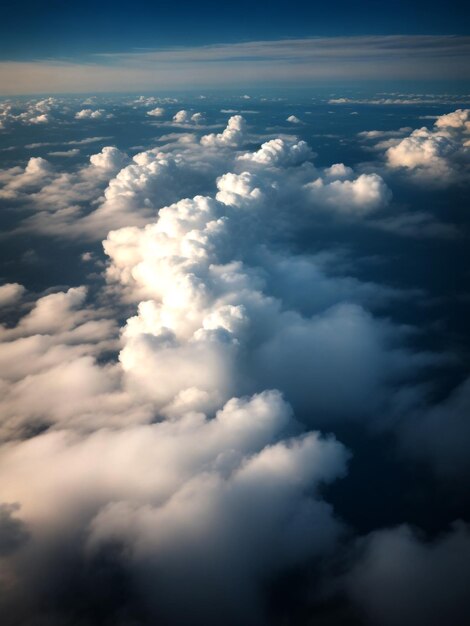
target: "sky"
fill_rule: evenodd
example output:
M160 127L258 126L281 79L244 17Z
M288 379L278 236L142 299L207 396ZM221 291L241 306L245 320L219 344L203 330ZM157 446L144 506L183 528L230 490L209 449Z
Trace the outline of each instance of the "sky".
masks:
M152 2L139 0L129 7L127 2L91 2L87 0L78 4L58 2L27 2L20 13L15 2L4 3L0 31L0 95L160 89L224 88L247 85L293 86L308 85L313 81L342 80L394 80L417 81L450 80L469 81L468 3L452 0L443 8L439 3L394 1L383 4L369 0L359 3L340 1L335 3L301 2L250 2L243 0L234 5L208 2Z
M131 5L121 0L83 1L78 4L50 1L40 4L31 0L24 3L22 12L18 11L17 3L7 0L2 7L2 34L0 51L4 59L73 58L95 53L129 51L133 49L184 46L318 36L355 36L360 35L433 34L468 35L470 31L468 20L468 3L458 0L451 0L443 6L436 2L393 0L386 3L368 0L359 3L339 0L333 4L315 1L309 2L294 0L288 4L277 0L267 2L252 2L241 0L234 5L227 3L215 4L206 0L195 3L184 0L177 3L145 0L137 0Z
M470 287L470 78L468 21L463 3L275 3L83 3L47 2L5 6L0 23L0 620L2 626L466 626L470 623L470 456Z

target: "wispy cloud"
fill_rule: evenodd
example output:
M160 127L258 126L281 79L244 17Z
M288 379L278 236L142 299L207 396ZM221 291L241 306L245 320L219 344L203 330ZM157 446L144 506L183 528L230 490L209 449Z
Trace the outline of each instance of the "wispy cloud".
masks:
M96 55L86 60L69 61L57 60L34 60L22 62L0 62L0 93L4 95L45 92L114 91L160 88L204 87L251 84L287 84L320 79L470 79L470 36L396 36L373 36L291 39L150 50L146 49L120 53Z

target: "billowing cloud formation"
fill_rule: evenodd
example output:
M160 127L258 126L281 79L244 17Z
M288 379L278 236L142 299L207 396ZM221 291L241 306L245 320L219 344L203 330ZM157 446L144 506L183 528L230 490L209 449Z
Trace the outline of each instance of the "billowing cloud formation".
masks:
M333 438L323 439L317 432L301 435L287 403L276 390L226 402L212 419L193 408L208 403L197 388L175 395L166 420L151 423L159 404L146 404L140 391L132 386L126 391L118 365L99 366L94 357L112 347L113 325L103 319L103 312L84 308L85 290L78 288L42 297L15 328L2 328L0 368L4 390L2 406L2 436L5 441L0 462L0 500L21 503L21 508L7 504L0 511L0 545L4 559L2 572L8 578L9 596L0 599L0 610L6 615L38 616L47 623L62 619L55 589L56 576L66 577L71 557L78 568L119 545L118 567L127 571L143 600L128 611L144 611L150 623L159 617L167 623L216 624L222 614L228 623L258 623L263 620L260 587L282 570L331 551L340 530L329 506L315 494L315 487L343 475L347 453ZM141 360L126 364L126 374L149 365ZM210 550L211 564L201 570L200 562ZM49 595L50 603L43 616L42 593ZM167 384L155 369L157 387ZM170 353L165 366L172 368ZM214 318L213 333L220 328ZM72 556L66 546L75 546Z
M386 151L387 164L392 168L403 168L411 172L419 178L424 178L437 184L444 183L454 180L459 174L466 173L468 169L468 158L470 143L470 110L460 110L441 116L437 118L432 129L424 127L416 130Z
M205 135L201 139L201 144L208 147L215 146L220 146L237 147L241 146L245 138L246 127L246 123L243 117L239 115L231 117L226 128L222 133Z
M53 113L58 104L58 100L54 98L50 97L48 98L29 101L25 107L18 106L18 104L13 105L8 102L4 102L0 103L0 129L8 128L11 124L18 123L26 125L39 125L46 124L54 118Z
M266 165L295 165L313 157L313 153L305 141L290 141L282 139L274 139L262 144L259 150L253 153L248 153L240 156L239 159L246 161L250 161Z
M255 152L241 153L237 152L248 139L247 126L243 116L235 115L230 118L222 133L203 135L199 143L193 134L182 141L136 154L130 162L126 154L113 147L104 147L100 154L91 155L89 165L80 167L74 172L60 173L43 157L32 157L25 168L17 167L0 172L0 197L30 205L34 212L23 224L24 228L70 236L104 237L109 230L120 226L145 224L156 210L183 197L212 192L216 178L221 176L219 199L227 204L251 201L258 196L266 210L268 201L279 205L278 215L286 217L286 204L302 206L306 215L313 207L327 212L346 215L360 216L385 206L392 195L378 174L355 175L352 169L339 163L321 173L311 164L314 154L306 142L291 138L275 138L264 143ZM200 125L202 117L180 110L176 115L184 114L183 126ZM235 183L238 201L229 188ZM244 179L243 189L235 181ZM278 180L282 175L284 184L279 187Z
M4 200L35 212L22 223L22 229L91 239L102 238L108 264L98 297L83 285L34 295L13 281L0 287L7 322L0 327L0 583L8 592L0 594L0 614L27 626L95 626L97 622L117 624L260 625L272 623L267 613L270 589L292 571L318 575L329 558L336 559L345 535L324 486L346 475L348 451L335 437L321 435L317 429L374 432L394 427L415 455L415 440L428 458L443 463L455 448L464 473L464 450L450 434L436 447L432 425L423 437L419 426L432 423L437 438L448 421L462 422L468 397L466 386L433 410L426 410L422 377L426 367L442 363L442 357L410 345L415 330L377 313L376 309L409 293L352 277L344 262L332 270L339 254L306 252L302 242L316 228L334 224L351 230L372 222L369 215L391 206L391 193L383 178L368 167L352 168L340 162L318 168L309 144L292 136L256 136L241 115L234 115L219 134L173 133L159 139L166 144L131 156L110 145L66 173L39 156L0 173ZM395 569L402 574L404 595L410 585L406 566L389 557L401 553L414 560L426 594L438 586L439 576L424 577L428 562L459 576L467 570L454 563L454 541L466 550L467 530L463 525L429 547L416 540L406 527L367 535L349 574L343 577L350 597L380 625L395 624L399 615L387 610ZM169 125L196 126L202 118L183 108ZM459 113L435 126L460 130L466 119ZM89 268L97 257L96 251L81 253ZM407 599L402 614L421 616ZM378 590L371 602L363 588L376 585ZM154 106L158 101L138 100L137 105ZM14 318L9 305L22 301Z

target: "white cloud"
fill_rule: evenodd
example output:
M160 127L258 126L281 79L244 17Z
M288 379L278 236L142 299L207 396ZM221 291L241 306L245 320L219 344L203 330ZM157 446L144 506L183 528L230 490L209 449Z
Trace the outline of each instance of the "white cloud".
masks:
M161 117L164 115L165 111L165 109L161 107L157 107L147 112L147 115L155 117Z
M188 111L184 110L179 110L173 117L173 121L178 124L185 124L189 123L191 119L191 115Z
M279 139L271 140L262 144L261 148L257 152L244 154L239 157L240 160L256 162L265 165L295 165L301 162L309 159L313 157L313 153L308 145L305 141L289 140Z
M334 180L331 182L325 182L321 177L306 186L308 190L314 200L332 208L340 212L358 214L366 214L382 207L388 202L391 197L391 193L382 178L376 174L362 174L353 180ZM344 177L344 170L339 174Z
M298 117L294 115L291 115L285 120L293 124L302 124L302 122Z
M470 110L458 110L454 112L438 117L431 129L425 127L415 130L408 136L386 150L387 165L395 169L400 168L411 173L418 180L423 179L434 185L446 184L457 180L466 174L466 167L468 163L468 148L470 140Z
M87 108L86 108L79 111L75 114L75 119L99 119L103 117L104 115L104 110L102 109L94 110Z
M0 307L10 306L20 300L25 292L25 289L23 285L16 283L7 283L0 286Z
M201 145L209 147L238 147L242 145L245 139L246 131L246 123L243 117L239 115L233 115L228 121L227 126L223 132L218 134L212 134L206 135L201 138Z
M54 582L59 578L75 602L85 571L86 589L95 587L96 564L110 560L137 593L151 623L181 624L264 623L265 589L277 576L306 565L310 568L334 549L342 529L320 487L344 475L348 453L336 439L305 430L359 419L380 427L400 410L409 414L422 399L422 391L415 381L422 368L440 361L436 356L406 348L412 330L371 314L367 309L403 294L329 270L326 259L293 251L292 238L321 221L363 219L387 204L391 193L378 173L359 173L341 163L317 169L308 143L286 136L266 141L248 153L241 146L256 141L241 116L235 115L223 131L198 138L185 133L183 142L167 135L167 144L132 157L109 145L72 171L60 172L40 157L0 173L5 198L34 205L36 220L28 223L43 232L104 239L107 285L91 304L84 286L40 295L16 324L0 326L0 502L19 502L22 508L0 508L0 527L6 517L9 529L27 529L28 542L8 538L9 551L0 569L14 582L9 598L0 597L0 607L25 607L25 622L64 623ZM0 287L5 302L17 302L24 290L17 284ZM202 119L183 109L176 124L198 124ZM43 613L44 598L50 598L51 613ZM86 252L80 258L89 263L95 253ZM115 321L127 318L119 330Z

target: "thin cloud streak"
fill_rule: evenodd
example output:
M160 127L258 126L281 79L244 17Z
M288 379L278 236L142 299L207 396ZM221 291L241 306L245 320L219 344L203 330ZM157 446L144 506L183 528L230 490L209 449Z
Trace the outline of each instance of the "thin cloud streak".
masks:
M53 93L76 93L88 91L128 91L159 88L166 89L239 86L251 84L274 85L307 83L313 80L372 80L376 79L415 80L470 80L470 36L382 36L318 38L251 42L193 47L135 51L125 53L96 55L87 61L35 60L23 62L4 61L0 63L0 95L11 95L48 92Z

